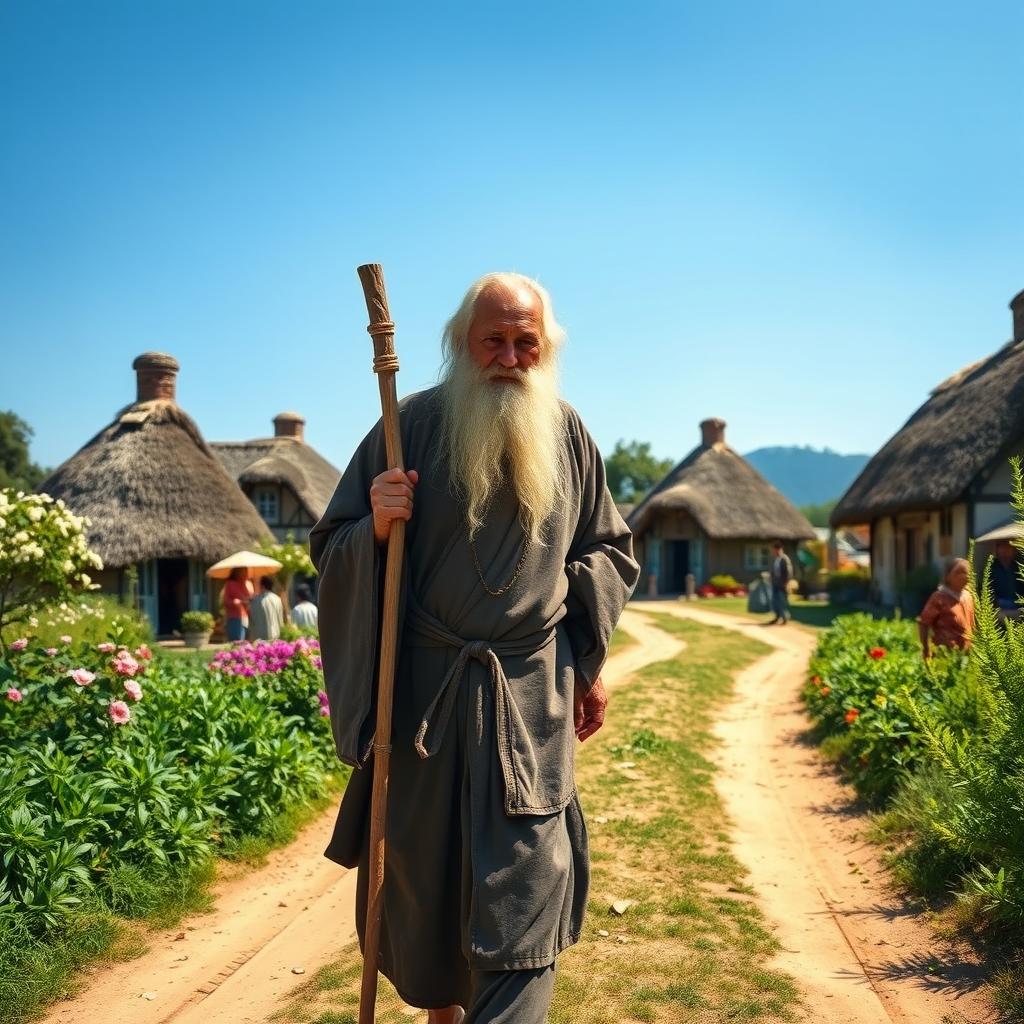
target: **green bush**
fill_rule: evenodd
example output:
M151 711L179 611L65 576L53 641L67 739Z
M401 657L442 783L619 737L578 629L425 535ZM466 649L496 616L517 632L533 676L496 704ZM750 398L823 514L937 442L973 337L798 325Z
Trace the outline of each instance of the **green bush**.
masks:
M0 917L34 936L45 936L82 908L124 910L132 902L133 877L157 880L187 873L228 843L272 829L277 815L324 792L335 766L316 641L246 645L198 670L194 663L170 658L152 662L148 648L130 649L116 633L103 645L64 645L54 650L16 640L0 675L0 771L6 782L0 789Z
M731 592L741 588L741 584L732 575L724 574L720 574L711 577L708 581L708 585L718 592Z
M112 630L118 631L123 643L132 647L152 641L152 631L148 620L134 609L121 603L112 595L95 594L46 606L37 612L25 627L25 634L32 637L42 647L59 647L66 643L94 645L104 641Z
M913 720L909 701L931 708L941 720L962 731L977 727L982 717L982 700L974 677L967 671L964 655L941 648L928 662L922 658L915 623L903 620L876 621L864 613L843 617L822 635L811 663L811 678L803 694L821 737L827 738L826 753L840 761L860 795L875 803L886 800L920 760L925 747L925 738Z
M181 617L180 626L181 633L205 633L211 631L214 625L214 618L212 614L206 611L199 611L193 610L184 612Z
M836 604L850 604L867 599L870 591L870 570L860 567L849 568L837 570L828 574L826 586L831 601Z

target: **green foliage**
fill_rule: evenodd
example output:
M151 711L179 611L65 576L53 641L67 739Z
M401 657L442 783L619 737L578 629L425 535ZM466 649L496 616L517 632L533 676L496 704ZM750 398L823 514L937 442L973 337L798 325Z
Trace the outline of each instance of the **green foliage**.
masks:
M72 514L62 500L55 501L47 494L36 495L3 488L0 492L0 639L13 639L13 633L22 631L35 612L47 604L68 602L78 590L97 589L88 572L103 568L101 559L88 549L84 532L89 520Z
M206 611L193 610L182 613L180 627L181 633L206 633L212 630L215 621L213 615Z
M837 603L846 604L861 600L866 599L869 593L871 577L869 569L857 566L838 570L829 573L826 587L831 599Z
M983 701L974 676L967 671L964 655L939 648L932 659L923 660L914 623L902 620L876 621L866 614L845 616L822 635L810 666L811 678L803 694L820 735L828 738L827 752L841 762L859 794L876 803L891 796L902 779L921 761L927 740L914 723L911 706L928 707L957 734L979 726L984 717Z
M674 464L672 459L659 459L652 455L650 443L634 441L627 443L620 439L611 454L605 457L605 463L608 488L616 502L633 502L638 500L668 473Z
M205 668L175 658L151 662L148 647L130 650L116 633L102 646L66 645L52 651L31 643L14 651L0 673L0 767L6 785L0 789L0 924L13 921L29 936L46 936L66 926L69 917L95 907L119 913L144 913L150 905L140 894L154 881L190 873L228 843L271 830L281 813L322 793L335 766L316 642L248 646Z
M741 589L741 584L732 575L724 574L720 574L711 577L706 584L719 593L729 593Z
M0 411L0 488L7 488L29 492L35 489L46 476L48 472L31 461L29 454L29 443L33 432L27 423L11 411Z
M830 501L814 504L808 504L800 507L800 511L808 520L812 526L819 527L829 527L829 518L837 503L837 498Z
M133 608L122 604L114 596L97 593L57 604L44 606L29 619L24 631L41 647L59 647L66 644L98 644L108 639L111 631L116 631L125 645L134 647L152 640L152 631L148 620Z
M308 544L297 543L293 533L287 533L285 542L261 541L258 546L258 552L281 562L282 568L275 574L286 592L292 578L297 574L308 576L316 576L316 570L310 558Z

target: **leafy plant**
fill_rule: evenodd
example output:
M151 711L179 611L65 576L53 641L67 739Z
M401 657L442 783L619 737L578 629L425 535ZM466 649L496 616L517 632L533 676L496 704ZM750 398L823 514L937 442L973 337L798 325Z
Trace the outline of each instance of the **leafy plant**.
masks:
M181 633L205 633L211 631L215 621L213 615L206 611L193 610L182 613L180 627Z

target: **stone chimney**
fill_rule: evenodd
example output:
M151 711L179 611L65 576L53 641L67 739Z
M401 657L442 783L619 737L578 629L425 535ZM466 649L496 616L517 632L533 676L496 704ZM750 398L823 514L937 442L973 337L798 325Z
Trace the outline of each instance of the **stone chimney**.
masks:
M1024 290L1018 293L1010 300L1009 307L1012 313L1013 327L1013 340L1016 342L1024 341Z
M176 378L180 367L178 361L168 354L150 351L136 357L132 365L137 375L137 402L157 400L176 401Z
M294 412L283 412L274 418L274 437L290 437L300 442L304 442L304 427L305 421L302 416Z
M701 422L700 426L702 435L702 444L706 447L711 447L725 443L725 432L726 422L718 418L710 418Z

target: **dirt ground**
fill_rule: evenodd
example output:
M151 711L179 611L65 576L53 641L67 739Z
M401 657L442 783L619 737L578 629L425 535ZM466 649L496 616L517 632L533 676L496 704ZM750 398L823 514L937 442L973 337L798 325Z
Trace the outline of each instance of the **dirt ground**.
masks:
M815 640L813 633L790 627L768 627L700 609L679 601L635 601L631 609L665 612L745 633L770 645L774 650L738 676L735 701L716 729L723 743L718 787L734 822L735 853L751 872L750 879L784 949L774 964L795 976L804 991L806 1020L852 1024L987 1022L996 1020L973 951L964 944L939 939L923 918L890 886L876 846L863 839L866 822L848 789L804 737L808 724L799 695Z

